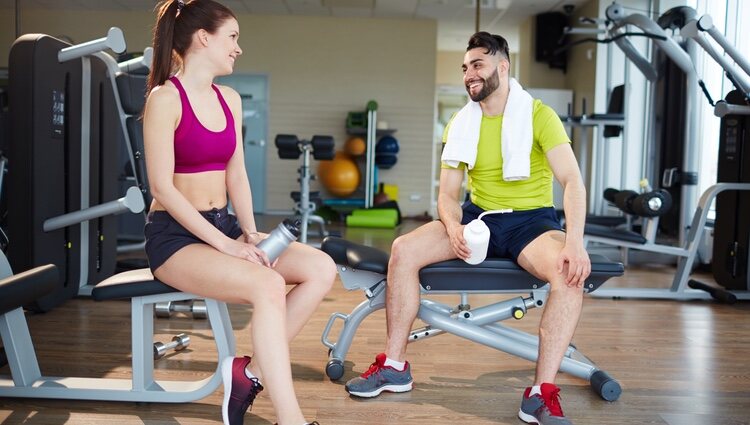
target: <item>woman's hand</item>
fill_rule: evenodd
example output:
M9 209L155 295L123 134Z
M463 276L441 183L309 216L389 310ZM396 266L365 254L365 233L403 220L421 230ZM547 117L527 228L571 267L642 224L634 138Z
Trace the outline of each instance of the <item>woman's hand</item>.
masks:
M272 267L272 266L265 252L259 249L254 243L244 242L227 238L227 243L220 251L226 254L268 267Z

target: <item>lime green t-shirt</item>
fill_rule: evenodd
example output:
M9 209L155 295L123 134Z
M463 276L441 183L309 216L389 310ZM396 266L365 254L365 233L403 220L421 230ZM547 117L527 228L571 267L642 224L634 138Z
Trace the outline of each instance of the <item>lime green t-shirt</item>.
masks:
M533 144L530 156L530 176L527 180L505 181L502 176L503 164L501 145L502 123L503 116L482 116L477 158L474 167L468 171L468 186L471 202L485 210L505 209L526 210L553 206L552 172L546 157L547 151L563 143L571 143L563 125L555 111L535 98L533 105L532 123L533 127ZM461 163L456 167L451 167L443 162L441 168L454 168L465 169L467 164ZM443 143L446 144L450 121L443 134Z

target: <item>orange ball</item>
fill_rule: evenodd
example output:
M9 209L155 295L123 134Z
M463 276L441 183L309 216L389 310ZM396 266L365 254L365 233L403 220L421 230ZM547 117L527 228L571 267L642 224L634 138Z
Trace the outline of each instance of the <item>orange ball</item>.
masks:
M344 149L349 155L355 156L359 156L364 154L366 150L366 141L361 137L357 136L353 136L347 140L345 144Z
M327 190L329 192L335 196L342 197L349 196L357 190L360 180L360 169L352 158L342 151L338 151L335 155L334 159L329 161L320 161L318 169L318 179Z

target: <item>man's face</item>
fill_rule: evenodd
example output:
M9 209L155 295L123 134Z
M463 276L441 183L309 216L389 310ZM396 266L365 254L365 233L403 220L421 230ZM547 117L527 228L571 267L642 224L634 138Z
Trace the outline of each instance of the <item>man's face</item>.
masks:
M492 55L487 54L485 48L475 48L466 52L462 68L464 76L464 82L467 92L472 100L476 102L482 101L495 91L500 86L499 70L500 54Z

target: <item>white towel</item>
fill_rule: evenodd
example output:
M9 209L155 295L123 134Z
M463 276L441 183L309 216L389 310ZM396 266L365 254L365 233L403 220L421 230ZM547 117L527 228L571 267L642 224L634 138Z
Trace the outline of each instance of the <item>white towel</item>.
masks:
M501 136L502 140L503 178L506 181L524 180L529 178L530 172L530 155L533 142L533 128L532 124L533 106L533 97L521 87L515 79L511 78L509 95L505 106ZM456 167L461 162L466 163L469 169L473 168L476 161L478 142L481 124L482 114L481 105L477 102L469 101L456 115L451 122L441 160L452 167Z

